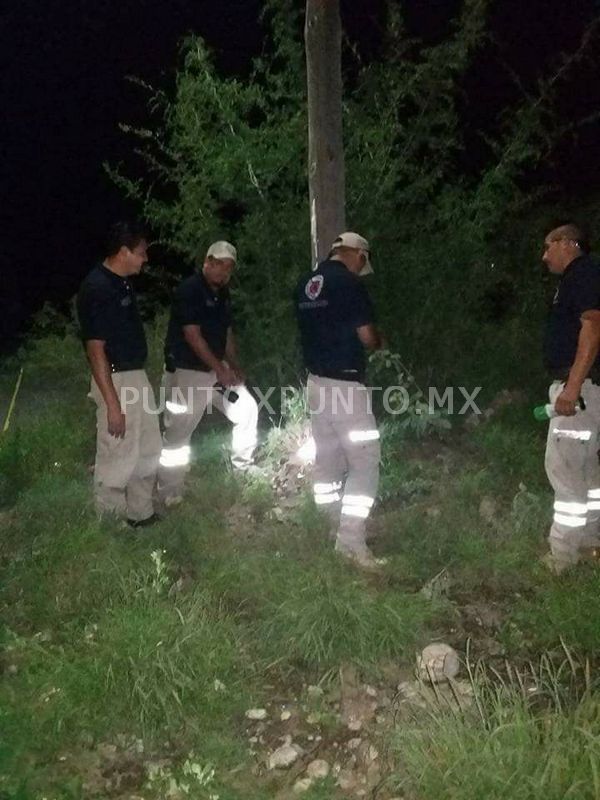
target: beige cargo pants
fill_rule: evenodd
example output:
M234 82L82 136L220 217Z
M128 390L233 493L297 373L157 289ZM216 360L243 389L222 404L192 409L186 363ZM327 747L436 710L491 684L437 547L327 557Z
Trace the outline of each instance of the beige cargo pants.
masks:
M163 441L158 474L158 495L162 501L167 503L182 496L185 477L189 469L191 457L190 439L208 407L211 412L214 407L233 424L231 447L231 462L235 469L246 470L252 463L257 441L258 405L244 385L233 387L239 398L234 402L230 402L214 388L216 377L214 371L206 372L178 368L172 373L166 373L163 380L166 400Z
M550 548L556 562L562 567L578 562L580 548L600 544L600 466L598 458L600 423L600 387L586 379L581 392L586 408L569 417L562 416L550 418L545 460L546 473L555 493L554 514L549 536ZM554 402L564 387L564 382L556 381L551 384L549 391L550 404Z
M96 403L97 441L94 477L94 491L97 510L101 513L111 513L137 521L146 519L153 514L153 496L161 444L158 416L153 391L144 370L133 370L111 374L113 383L121 402L121 407L126 419L126 432L124 438L118 439L108 433L106 405L96 383L92 377L89 397Z
M380 443L376 422L370 408L369 390L358 382L330 379L309 374L307 385L312 432L316 447L313 490L316 504L330 516L333 528L337 533L336 548L359 554L366 552L366 522L376 497L379 477Z

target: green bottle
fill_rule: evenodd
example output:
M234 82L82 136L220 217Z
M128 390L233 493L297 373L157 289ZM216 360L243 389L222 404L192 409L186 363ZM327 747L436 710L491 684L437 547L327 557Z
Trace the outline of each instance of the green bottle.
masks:
M547 421L556 415L556 413L553 404L548 403L548 404L538 406L533 409L533 415L537 422L543 422Z
M548 404L538 406L533 409L533 415L537 422L545 422L552 418L557 416L555 409L553 404L548 403ZM575 407L575 411L577 412L585 409L585 404L581 396Z

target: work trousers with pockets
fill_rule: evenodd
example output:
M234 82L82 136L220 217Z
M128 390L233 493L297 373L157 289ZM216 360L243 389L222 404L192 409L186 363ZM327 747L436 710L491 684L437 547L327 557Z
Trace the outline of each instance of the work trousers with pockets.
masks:
M359 382L331 379L309 374L307 386L313 438L316 448L313 489L316 504L330 516L333 531L337 534L336 548L361 554L366 548L366 521L376 498L379 475L380 447L379 434L374 416L371 410L369 389Z
M252 464L257 441L258 408L255 400L244 385L231 388L238 396L234 402L227 400L225 396L215 388L216 376L214 371L207 372L177 368L173 373L166 372L164 378L166 401L163 440L158 476L158 493L162 501L180 497L182 493L186 474L189 470L191 456L190 439L207 408L217 408L233 425L231 447L231 461L235 469L244 470Z
M558 416L550 419L545 459L546 472L555 494L553 522L549 534L550 549L556 561L564 565L574 564L579 560L581 548L598 544L600 540L600 467L598 456L600 425L600 387L587 379L583 385L581 395L585 404L585 410L580 410L573 416ZM564 382L554 381L549 388L550 403L554 403L564 387Z
M112 373L112 381L120 400L126 423L126 434L121 440L108 433L107 406L95 381L92 377L89 397L96 403L97 431L97 441L94 477L94 488L96 507L100 513L112 513L138 522L153 515L153 504L152 500L161 446L161 441L157 410L153 390L143 369Z

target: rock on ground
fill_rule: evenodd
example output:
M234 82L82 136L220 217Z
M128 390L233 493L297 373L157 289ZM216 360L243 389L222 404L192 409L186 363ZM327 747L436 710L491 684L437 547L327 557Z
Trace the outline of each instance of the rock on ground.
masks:
M417 668L420 678L425 681L430 680L436 683L445 681L456 677L460 670L460 662L458 654L453 648L446 644L442 643L436 643L426 646L417 660Z
M328 777L330 770L330 766L328 762L322 759L318 759L311 762L308 766L306 772L308 777L314 780L322 780Z
M257 721L263 720L267 718L267 713L266 709L261 709L255 708L257 709L250 709L245 712L246 718L250 720Z
M291 744L285 744L273 752L268 759L268 767L270 770L277 769L287 769L297 760L302 751L297 745Z

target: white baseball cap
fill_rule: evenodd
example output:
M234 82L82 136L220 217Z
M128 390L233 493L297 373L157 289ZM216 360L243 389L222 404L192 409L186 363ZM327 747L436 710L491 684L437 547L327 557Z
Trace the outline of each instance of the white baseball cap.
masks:
M206 254L206 258L211 257L217 259L231 259L235 262L237 262L237 252L235 247L230 243L226 241L216 241L210 245Z
M337 237L331 246L331 252L341 247L347 247L353 249L364 251L366 257L366 261L364 266L360 272L361 276L373 273L373 269L370 260L370 248L369 243L365 238L354 232L344 232Z

